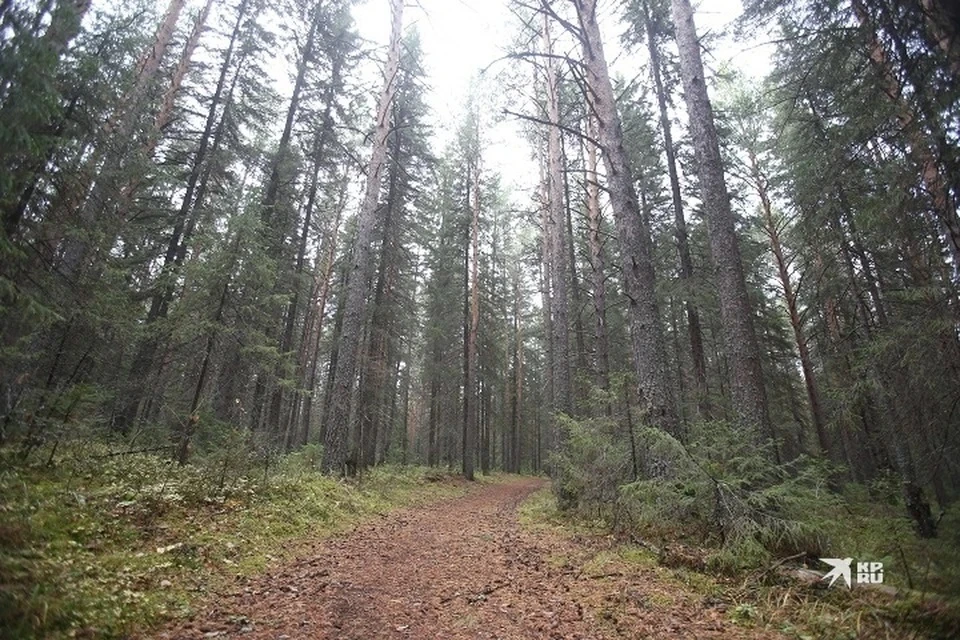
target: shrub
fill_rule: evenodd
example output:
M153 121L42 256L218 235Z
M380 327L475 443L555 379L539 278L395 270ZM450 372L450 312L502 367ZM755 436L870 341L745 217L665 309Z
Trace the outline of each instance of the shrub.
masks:
M619 487L632 478L632 466L629 449L622 432L616 422L609 418L592 418L577 420L561 415L559 421L565 445L551 456L551 463L555 471L554 487L560 506L565 509L587 510L611 507L616 503Z

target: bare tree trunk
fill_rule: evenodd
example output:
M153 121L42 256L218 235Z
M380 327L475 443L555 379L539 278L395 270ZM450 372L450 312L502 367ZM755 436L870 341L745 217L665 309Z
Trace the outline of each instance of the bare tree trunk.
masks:
M768 190L768 180L761 168L755 153L751 149L749 153L751 180L760 199L764 228L770 244L788 313L788 317L793 333L799 356L810 409L821 453L825 455L831 450L826 430L826 420L820 398L819 391L798 305L798 297L793 287L789 272L788 260L781 244L781 228L774 216Z
M695 28L690 0L671 0L680 58L685 98L695 151L702 198L707 217L709 239L716 275L726 350L731 370L731 388L734 407L741 426L751 432L758 442L776 439L769 416L762 374L760 352L754 328L753 312L748 295L735 224L726 187L713 113L706 86L699 42ZM780 460L775 446L775 457Z
M428 399L429 404L428 415L428 435L427 462L428 466L435 466L439 465L440 441L438 430L440 394L440 374L435 370L432 374ZM434 345L432 358L433 366L438 369L443 360L439 342Z
M358 410L358 425L360 432L360 447L357 453L357 467L362 469L375 464L376 445L382 420L380 408L380 399L387 381L390 313L388 293L392 286L396 256L394 236L401 210L402 204L397 186L400 172L404 169L398 165L401 141L401 130L395 129L393 133L392 166L390 171L388 193L385 205L382 232L383 237L373 299L369 341L364 365ZM403 118L395 114L394 123L402 122Z
M596 12L596 0L577 0L576 5L583 39L582 43L592 107L597 120L600 145L603 151L608 190L619 237L625 292L629 301L628 315L630 320L633 361L639 384L638 395L646 416L654 426L678 438L683 438L669 381L664 335L656 298L652 243L648 229L644 226L632 174L623 142L622 126L604 53Z
M158 70L173 37L180 14L185 4L185 0L171 0L154 40L153 46L140 61L137 72L136 81L133 91L127 96L125 108L119 113L120 117L119 122L112 121L108 125L109 129L121 136L127 136L135 123L135 117L148 89Z
M586 205L588 221L588 242L591 270L592 296L594 311L595 369L597 373L597 385L604 391L610 391L609 341L606 320L606 271L602 230L602 216L599 198L599 180L597 160L597 146L591 141L585 141L586 151ZM596 136L593 114L588 114L586 121L586 129L587 137L592 139ZM612 410L612 404L607 402L607 413Z
M479 147L473 160L472 175L470 250L473 258L470 262L469 317L469 327L466 346L466 371L464 393L464 407L465 411L463 441L462 466L463 475L469 480L474 480L474 461L477 450L477 440L479 428L479 413L477 387L477 367L478 363L477 342L479 323L479 249L480 185L479 175L480 171Z
M321 282L315 313L316 320L309 339L310 374L306 386L307 394L303 402L301 413L301 441L305 443L309 442L309 433L311 422L314 397L317 391L317 377L319 361L319 350L327 304L330 292L336 254L337 242L342 214L345 207L348 187L348 176L345 171L339 202L333 223L330 227L324 247L324 256L320 272L318 276Z
M572 212L568 165L564 136L560 136L561 156L561 169L563 177L564 215L565 232L564 237L568 258L571 293L570 299L573 304L573 323L576 369L583 375L588 375L589 369L587 362L582 314L583 310L580 282L578 274L572 219ZM583 403L585 390L574 384L574 406L579 412ZM575 375L573 383L577 381Z
M546 179L541 161L541 188L543 192L544 201L541 207L541 253L538 267L544 331L545 365L546 379L544 388L546 404L549 408L554 406L554 378L552 374L554 365L553 325L553 314L552 310L553 298L551 294L551 277L552 249L551 244L548 240L548 217L546 201Z
M171 0L154 37L152 45L143 55L138 64L133 88L124 98L120 107L107 122L104 127L108 137L99 156L104 159L91 193L80 208L79 216L82 227L92 227L98 219L108 218L123 204L118 196L118 180L132 134L143 111L147 93L154 80L174 34L185 0ZM68 242L63 255L61 271L67 278L75 277L80 271L92 248L87 239L77 238ZM103 246L110 246L113 242L103 242ZM114 228L110 233L115 237L116 233Z
M569 303L568 286L569 280L568 249L563 183L563 171L561 153L559 102L559 90L554 58L546 57L546 73L547 110L550 123L547 133L547 200L546 204L547 225L544 230L546 241L550 247L550 270L553 356L552 366L553 388L553 411L572 415L573 408L570 378ZM544 51L548 56L552 55L552 43L547 15L543 14L542 34ZM562 444L562 435L558 430L558 444Z
M392 20L388 60L385 68L384 85L379 97L375 129L373 135L373 147L367 169L365 194L358 217L357 229L348 284L345 294L343 324L339 342L339 355L335 375L325 437L325 447L322 468L327 473L343 474L347 455L347 434L349 430L350 410L363 327L364 309L369 288L369 274L372 264L372 245L374 237L381 180L387 157L387 139L390 132L390 112L397 88L401 41L403 0L390 0Z
M659 48L654 38L654 25L650 15L649 0L642 1L652 77L656 94L669 178L674 216L674 231L680 268L679 272L680 278L684 285L683 297L687 321L687 329L696 386L696 406L701 417L708 417L710 413L706 366L699 312L691 297L693 293L689 290L693 281L693 264L690 251L674 145L670 120L667 108L667 98L662 76L662 62Z
M161 135L171 121L176 100L180 92L184 80L190 68L194 54L206 25L214 0L207 0L195 19L193 28L184 46L183 52L174 71L168 88L164 94L160 108L156 115L152 131L144 146L144 156L150 156L155 149Z
M519 473L519 434L521 418L520 414L522 402L522 338L519 313L520 304L519 277L519 269L514 269L514 284L513 324L512 375L511 379L507 386L509 393L509 427L503 445L504 470L511 473Z

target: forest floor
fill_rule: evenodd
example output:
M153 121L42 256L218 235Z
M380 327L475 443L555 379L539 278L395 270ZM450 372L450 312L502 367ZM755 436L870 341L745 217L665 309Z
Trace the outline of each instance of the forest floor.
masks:
M155 632L151 637L167 639L208 638L369 640L374 638L465 639L744 638L779 638L779 633L740 625L724 603L662 576L653 566L624 561L578 536L565 535L549 527L521 525L518 509L523 502L547 484L540 478L512 478L498 483L477 485L462 496L397 511L322 542L298 558L265 575L241 579L189 620Z

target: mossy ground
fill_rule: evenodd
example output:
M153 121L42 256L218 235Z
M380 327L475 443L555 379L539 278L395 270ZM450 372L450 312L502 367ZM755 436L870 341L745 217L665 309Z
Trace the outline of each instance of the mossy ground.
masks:
M531 530L546 530L582 541L584 552L574 559L568 556L546 560L568 565L574 560L585 576L641 576L646 585L653 579L659 583L654 592L663 602L650 599L650 606L668 606L674 597L688 598L692 593L710 605L722 607L729 619L743 626L777 631L797 639L847 640L858 638L960 638L960 604L954 594L925 592L908 588L902 560L892 564L891 581L899 588L897 596L868 589L826 588L825 583L802 583L767 565L750 567L747 561L730 557L726 563L708 562L720 550L707 548L691 550L708 560L701 571L683 566L665 566L655 549L641 540L612 534L608 522L558 510L553 493L547 488L531 496L519 509L521 523ZM893 560L884 550L898 546L880 513L871 515L866 509L855 509L847 513L852 525L837 526L836 543L863 557ZM919 559L935 554L939 563L945 561L944 541L920 541L906 537L898 544L907 546L906 555L920 553ZM947 575L926 583L952 586L952 576ZM919 562L913 562L912 571L917 575ZM922 576L914 575L911 579L916 583Z
M215 463L179 467L164 458L149 454L116 455L101 445L62 450L49 461L43 458L30 464L14 463L14 452L4 451L0 474L0 638L121 637L173 617L188 615L196 604L238 575L252 575L305 549L311 542L391 509L463 493L466 484L436 469L390 466L378 468L351 482L336 480L316 473L310 452L278 461L271 468L236 471Z

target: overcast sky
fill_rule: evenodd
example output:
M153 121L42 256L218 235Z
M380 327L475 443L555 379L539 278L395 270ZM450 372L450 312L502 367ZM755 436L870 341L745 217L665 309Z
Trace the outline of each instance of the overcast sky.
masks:
M404 19L405 28L416 25L420 33L429 85L433 88L427 102L436 114L438 144L444 144L461 113L472 76L502 56L508 50L510 39L516 31L516 19L508 8L508 0L407 0ZM740 0L704 0L698 7L695 3L697 28L701 36L711 34L710 53L704 60L710 68L727 62L755 78L764 75L769 67L768 48L756 46L758 41L737 42L729 35L724 35L742 10ZM527 161L531 150L519 136L517 122L504 122L488 132L487 166L504 174L507 183L521 189L528 187L535 170ZM619 39L625 28L618 18L620 0L601 0L601 24L607 56L615 73L631 79L638 74L646 55L641 51L629 56L621 47ZM386 46L389 27L389 0L361 0L354 13L360 34L369 41Z

